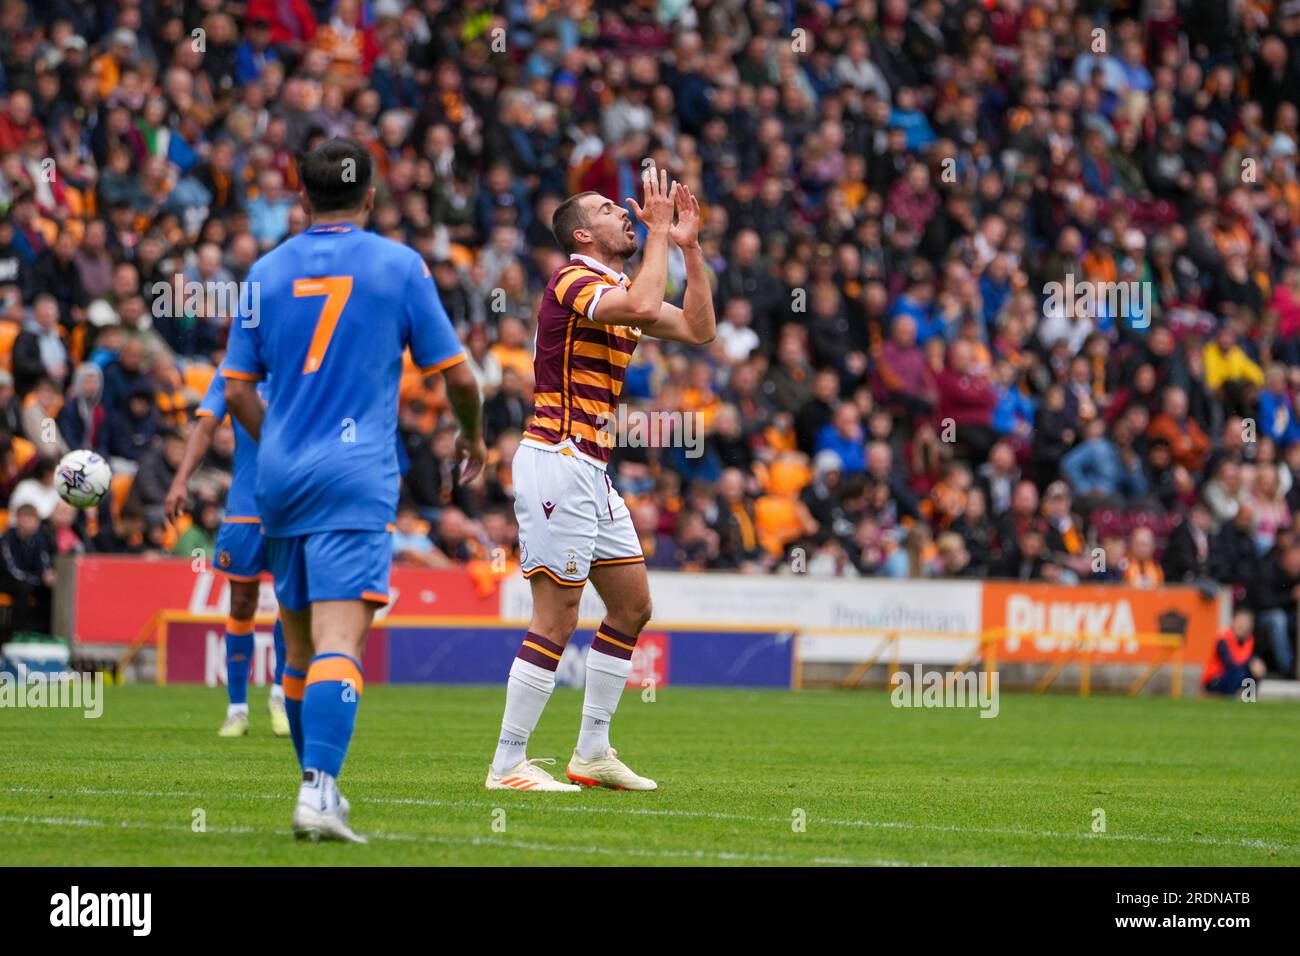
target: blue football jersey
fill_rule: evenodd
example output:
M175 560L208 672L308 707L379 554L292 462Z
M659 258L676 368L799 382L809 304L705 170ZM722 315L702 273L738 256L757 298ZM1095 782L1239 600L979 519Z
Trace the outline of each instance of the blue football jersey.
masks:
M422 258L410 248L348 225L318 225L282 244L257 261L247 277L257 291L255 315L234 320L222 373L228 378L258 381L269 376L274 383L261 432L256 485L257 508L267 536L288 537L335 530L384 531L394 519L399 489L398 459L394 440L404 350L409 347L416 363L425 373L442 370L464 360L464 353Z
M231 483L227 496L225 508L226 519L258 519L258 513L255 499L258 445L239 422L231 418L236 441ZM207 391L196 412L199 417L213 416L221 422L227 415L224 393L226 381L219 370L214 376ZM267 394L267 384L264 380L258 387L258 394L265 401Z

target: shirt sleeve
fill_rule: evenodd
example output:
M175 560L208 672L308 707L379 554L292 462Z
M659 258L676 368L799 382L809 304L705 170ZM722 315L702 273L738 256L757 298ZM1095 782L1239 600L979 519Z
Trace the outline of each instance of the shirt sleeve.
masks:
M424 374L444 370L465 360L465 354L454 328L442 304L431 274L421 258L414 257L407 279L406 310L407 328L405 338L415 362Z
M266 367L262 353L261 316L257 309L249 315L238 314L232 321L227 345L226 355L220 371L226 379L250 381L261 381L266 375ZM256 273L251 271L247 281L256 281Z
M603 292L616 287L605 283L598 273L589 269L577 268L561 275L555 285L554 294L562 306L593 319L595 308Z
M224 392L225 388L225 379L219 370L214 376L206 392L195 413L197 417L214 417L219 421L224 420L227 414Z

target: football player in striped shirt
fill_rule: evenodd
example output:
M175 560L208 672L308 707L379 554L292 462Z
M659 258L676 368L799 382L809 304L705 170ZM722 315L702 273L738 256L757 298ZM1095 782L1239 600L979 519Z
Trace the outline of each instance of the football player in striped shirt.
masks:
M552 275L539 308L535 354L535 409L512 465L522 568L532 590L533 616L509 675L502 728L485 787L530 791L575 791L582 785L627 790L654 790L657 783L630 770L610 745L609 726L630 673L637 638L652 613L644 556L627 507L606 473L625 371L642 334L697 346L713 341L716 323L705 259L698 241L700 204L681 182L669 186L666 173L650 168L643 175L643 205L626 200L647 233L636 278L630 281L622 268L639 247L628 210L596 192L580 193L564 201L555 211L551 227L571 260ZM608 609L586 659L585 693L578 742L566 767L567 784L553 778L540 764L554 760L526 758L527 742L554 688L556 667L577 623L580 596L589 579ZM664 302L670 241L678 246L686 262L687 284L682 308Z

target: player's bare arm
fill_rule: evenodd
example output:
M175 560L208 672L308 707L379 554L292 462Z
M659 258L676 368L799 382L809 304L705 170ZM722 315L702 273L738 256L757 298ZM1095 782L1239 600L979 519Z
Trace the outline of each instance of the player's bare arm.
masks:
M705 345L716 337L716 319L713 301L713 293L705 260L699 242L700 208L698 200L686 185L679 182L675 201L677 220L669 232L669 237L681 250L685 260L687 276L683 306L679 308L669 303L661 304L658 321L646 331L653 337L693 345Z
M255 441L260 441L260 431L265 412L264 407L257 393L257 387L255 382L236 379L230 379L226 381L225 398L228 410L232 417L240 423Z
M451 407L460 428L460 434L457 439L457 455L462 464L459 480L463 485L472 482L482 473L487 453L481 430L482 406L481 394L477 383L467 363L462 362L445 370L443 374Z
M184 455L164 501L164 514L167 520L174 522L187 508L189 494L188 489L188 482L210 447L213 436L219 424L215 416L206 415L198 418L186 444Z
M595 320L608 324L648 328L659 322L666 288L669 234L673 223L674 207L679 184L668 185L667 171L651 168L642 173L644 207L630 197L626 200L636 217L647 229L647 236L642 251L642 262L636 277L627 289L611 289L602 296L591 316Z

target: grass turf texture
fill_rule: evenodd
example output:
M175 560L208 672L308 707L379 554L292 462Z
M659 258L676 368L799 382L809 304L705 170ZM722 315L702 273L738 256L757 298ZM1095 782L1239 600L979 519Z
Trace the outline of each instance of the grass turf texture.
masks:
M228 741L216 737L225 695L207 687L107 687L103 717L88 721L76 710L0 710L6 748L0 764L0 865L34 865L563 864L1300 865L1300 706L1239 701L1003 696L997 719L980 719L974 710L894 709L885 692L760 692L662 689L652 704L629 690L614 723L614 741L634 769L659 781L658 793L526 794L482 789L500 717L503 689L370 686L364 694L354 746L342 779L357 830L372 837L369 846L297 844L288 829L297 775L289 741L270 736L264 690L253 690L251 736ZM580 692L557 690L530 745L530 754L555 756L559 776L578 732ZM1095 808L1105 811L1106 832L1092 832ZM804 833L793 828L797 808L807 814ZM194 832L195 811L201 809L207 832Z

